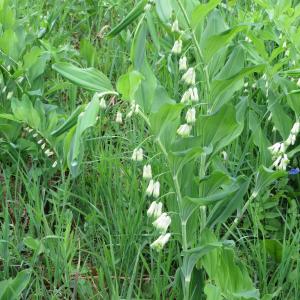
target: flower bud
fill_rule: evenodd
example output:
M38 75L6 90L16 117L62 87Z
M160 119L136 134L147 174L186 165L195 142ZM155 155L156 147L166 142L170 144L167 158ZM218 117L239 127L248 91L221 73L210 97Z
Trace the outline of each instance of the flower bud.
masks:
M143 159L143 149L141 148L136 148L133 150L132 159L134 161L142 161Z
M191 100L194 102L198 102L199 100L198 89L195 87L190 89Z

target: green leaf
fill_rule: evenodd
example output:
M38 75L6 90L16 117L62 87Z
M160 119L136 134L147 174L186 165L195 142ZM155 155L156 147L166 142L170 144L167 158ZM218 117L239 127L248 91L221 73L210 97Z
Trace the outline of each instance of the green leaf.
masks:
M212 0L205 4L200 4L193 10L191 18L191 23L193 28L197 27L198 24L202 22L206 15L216 7L222 1L220 0Z
M117 84L117 88L118 92L122 95L123 100L134 101L135 99L135 94L140 86L143 76L141 73L135 70L133 70L121 76L118 80Z
M157 0L156 3L156 10L158 15L162 22L167 23L170 19L172 16L172 10L173 12L172 4L172 0Z
M194 268L199 259L214 250L223 246L224 245L220 242L213 242L215 243L210 243L184 252L183 264L181 270L184 278L188 281L191 279L191 275Z
M136 7L132 9L126 17L116 26L109 32L107 36L110 38L114 37L115 36L123 30L129 25L133 22L144 12L144 8L145 6L148 2L148 0L141 0L136 6Z
M207 300L222 300L223 298L221 294L221 292L220 288L211 284L207 283L205 286L204 291L207 297Z
M76 109L67 119L61 126L52 132L51 133L52 136L57 137L63 134L74 126L76 125L78 117L83 111L84 110L84 106L81 105L76 108Z
M20 101L15 98L14 97L11 101L11 107L15 118L18 120L26 123L31 127L35 129L40 129L41 121L40 115L39 114L37 110L33 107L32 103L29 98L25 95L24 95L22 99L22 101Z
M231 100L234 93L239 90L243 87L243 79L247 76L256 72L261 72L265 69L266 65L258 65L256 66L248 67L244 68L238 73L229 78L223 79L214 80L211 85L212 97L213 101L211 104L211 111L214 112L224 105L226 103Z
M263 192L267 188L273 183L280 178L286 176L287 173L284 171L279 170L275 171L272 170L267 168L264 166L260 166L259 170L256 176L256 180L255 187L253 194L256 197L259 193Z
M250 183L250 179L247 180L245 177L240 177L237 181L239 185L239 189L230 197L229 197L223 201L218 203L214 206L207 219L207 221L206 226L211 228L212 227L217 224L225 223L225 222L238 208L242 206L243 200L243 198L247 192Z
M91 102L87 106L84 112L81 113L78 117L77 125L76 130L71 142L68 157L68 164L73 176L77 176L79 172L80 162L83 156L84 149L83 136L84 132L89 128L95 125L97 121L97 117L100 109L98 97L94 96Z
M17 300L21 299L21 294L22 292L26 287L29 283L31 275L31 269L20 271L14 279L11 278L0 282L0 299L3 300Z
M61 63L56 63L51 67L64 77L69 80L76 85L77 85L88 90L100 93L104 95L107 94L116 94L116 92L114 91L110 81L103 73L93 68L89 68L85 69L84 68L80 68L70 63L65 62Z
M234 27L223 32L219 34L211 36L203 43L203 51L205 59L208 62L216 52L222 48L227 47L229 44L238 33L247 29L249 27L245 25L240 25L235 27Z
M175 139L176 135L176 131L180 123L180 116L181 112L185 105L181 104L166 104L161 107L159 111L150 115L150 121L153 132L156 135L156 139L167 151L171 149L171 145Z
M44 247L41 241L37 239L31 238L33 237L28 236L23 239L24 244L29 248L35 251L38 255L44 252Z
M281 243L277 240L266 239L268 240L262 240L262 246L269 255L278 263L280 263L282 260L283 247Z
M202 147L208 147L212 144L214 153L218 151L224 147L232 142L241 132L243 124L237 121L237 117L236 110L234 106L230 104L225 104L220 110L213 114L200 116L198 117L196 125L197 127L198 135L202 140Z
M141 20L136 30L132 44L131 51L131 60L133 64L134 69L139 70L141 69L144 63L146 51L145 46L146 48L146 39L148 30L147 25L148 24L143 21L145 20Z

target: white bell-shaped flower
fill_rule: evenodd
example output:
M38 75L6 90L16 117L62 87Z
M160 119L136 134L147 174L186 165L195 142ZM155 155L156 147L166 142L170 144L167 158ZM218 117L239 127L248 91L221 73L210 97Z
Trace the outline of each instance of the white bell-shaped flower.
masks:
M171 234L169 233L167 233L162 235L150 245L151 248L156 250L157 251L161 251L169 240L171 236Z
M183 124L182 126L181 124L177 131L177 134L183 137L188 137L190 134L192 127L188 124Z
M161 182L157 181L154 183L153 192L153 196L154 198L158 198L160 194L160 183Z
M152 169L150 164L146 165L143 167L143 178L146 179L151 179L152 177Z
M173 54L181 54L182 50L182 40L178 39L180 40L176 40L173 47L171 51Z
M103 110L105 110L107 107L106 102L104 98L101 98L100 102L99 103L100 108Z
M150 197L151 196L152 196L154 188L154 180L151 179L149 182L148 186L146 190L146 195Z
M179 25L178 20L175 20L172 25L172 29L171 27L172 32L180 32L179 27Z
M182 76L182 80L188 85L195 85L196 76L195 71L195 69L193 68L189 68L186 73Z
M154 227L162 233L164 233L166 232L168 228L171 223L171 219L169 215L166 213L164 213L160 215L157 220L156 220L152 223Z
M120 124L122 124L123 120L122 117L122 113L121 112L117 112L116 117L116 122Z
M187 111L186 116L186 120L188 124L192 124L195 123L196 119L196 112L195 108L191 108Z
M150 206L148 210L147 211L147 215L150 219L150 217L157 218L159 218L160 217L162 213L162 209L163 205L161 202L157 203L156 201L153 201Z
M179 63L179 70L182 71L186 71L187 69L187 58L188 57L184 56L180 58Z

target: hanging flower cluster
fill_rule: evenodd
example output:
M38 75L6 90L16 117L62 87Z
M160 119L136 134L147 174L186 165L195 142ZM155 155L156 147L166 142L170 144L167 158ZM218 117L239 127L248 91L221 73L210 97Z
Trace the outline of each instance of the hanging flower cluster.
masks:
M32 128L28 126L24 128L24 130L28 135L32 133L32 137L36 140L36 142L40 147L44 154L47 158L51 159L56 156L54 149L51 149L51 147L49 143L46 139L41 136L41 134ZM53 160L52 164L52 168L56 168L58 164L58 162L57 160Z
M299 133L300 129L300 123L298 120L293 126L289 135L289 136L286 141L282 142L278 142L273 145L269 147L269 149L272 155L273 161L274 159L273 167L274 167L279 170L286 170L287 167L289 163L289 159L286 153L287 148L291 145L294 145L296 141L298 133Z
M185 117L186 123L181 125L180 126L177 131L177 134L184 138L190 136L192 129L193 124L196 122L196 110L193 105L199 101L199 97L198 90L196 86L196 73L194 68L188 66L188 61L186 56L182 56L179 60L179 71L183 72L182 79L183 83L187 86L187 90L182 94L181 102L189 106ZM171 52L177 55L181 54L183 45L182 41L179 37L179 39L175 41L174 45ZM179 27L178 20L175 20L172 26L172 32L176 32L181 33Z
M157 240L156 240L149 246L158 251L162 250L165 245L171 237L171 234L166 232L171 223L171 219L169 215L163 211L163 206L162 202L157 201L160 195L160 182L153 179L152 172L152 168L150 164L146 164L143 168L143 179L147 181L148 185L145 193L148 198L152 197L154 200L150 205L147 211L147 216L155 221L151 223L160 235ZM135 148L131 157L133 161L143 161L143 148Z

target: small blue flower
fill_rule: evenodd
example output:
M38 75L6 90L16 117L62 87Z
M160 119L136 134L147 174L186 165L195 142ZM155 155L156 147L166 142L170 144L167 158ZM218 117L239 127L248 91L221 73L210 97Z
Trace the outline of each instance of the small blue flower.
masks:
M291 169L289 172L290 175L296 175L300 173L300 169L298 168L294 168L296 169Z

